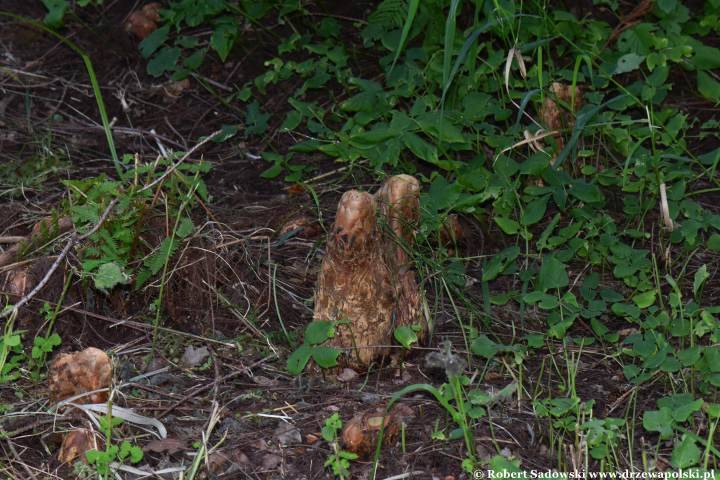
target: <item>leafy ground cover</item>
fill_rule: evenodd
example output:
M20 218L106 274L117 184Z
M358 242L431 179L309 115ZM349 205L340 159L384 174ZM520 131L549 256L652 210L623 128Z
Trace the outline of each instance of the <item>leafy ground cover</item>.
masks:
M25 2L9 0L1 5L0 234L4 240L25 236L41 217L51 219L2 270L7 305L0 354L3 472L7 478L135 478L140 470L194 478L470 478L476 470L694 471L698 474L717 468L716 428L720 419L720 336L717 259L720 251L718 104L720 98L719 1L555 2L396 0L355 4L184 0L162 3L153 29L141 40L123 28L137 6L122 2L48 0ZM333 367L337 354L322 344L333 335L333 324L311 322L313 288L337 200L346 188L373 189L387 174L410 173L422 180L421 219L413 252L432 334L420 345L411 329L396 330L397 349L409 350L400 364L381 363L359 376L305 368L311 357L320 367ZM59 416L47 402L46 364L58 352L87 346L109 350L115 362L114 402L163 423L169 433L162 441L129 420L99 417L100 446L83 463L63 464L56 458L60 431L88 424L87 417ZM367 456L344 451L340 430L356 413L397 402L411 407L399 434ZM19 267L30 284L41 279L59 253L63 265L29 306L13 312ZM80 235L97 230L80 244L66 243L57 226L69 217Z

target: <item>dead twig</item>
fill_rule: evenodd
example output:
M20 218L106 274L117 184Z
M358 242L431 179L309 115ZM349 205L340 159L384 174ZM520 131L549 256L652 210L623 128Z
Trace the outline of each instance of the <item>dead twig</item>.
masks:
M615 42L624 31L633 26L643 17L652 10L653 6L654 0L643 0L627 15L621 18L619 24L614 29L608 39L604 47L606 49Z
M77 231L73 233L67 241L63 249L41 280L29 293L24 296L15 304L11 307L7 307L4 311L0 312L0 319L16 313L36 295L48 282L53 274L57 269L74 245L83 241L98 231L109 215L112 209L118 201L118 199L113 199L105 210L96 225L88 232L82 235L78 235Z
M31 479L38 480L34 473L26 463L22 461L22 459L15 448L11 439L6 437L6 442L12 454L16 461L20 464ZM1 434L5 432L0 431Z
M139 190L141 192L148 190L161 183L179 167L183 163L201 147L210 141L222 132L222 130L217 130L209 135L190 149L175 163L170 167L159 177Z
M0 239L0 243L7 244L11 244L19 242L26 239L26 237L22 236L1 236Z

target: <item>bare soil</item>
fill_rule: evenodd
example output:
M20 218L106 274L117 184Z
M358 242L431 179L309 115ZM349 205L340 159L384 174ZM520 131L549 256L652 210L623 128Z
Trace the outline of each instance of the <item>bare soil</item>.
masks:
M154 436L125 423L116 432L119 438L128 438L146 449L141 467L156 470L190 464L215 406L220 407L220 421L207 440L217 448L202 469L203 478L276 478L303 479L332 478L324 463L331 450L319 435L323 422L335 411L346 421L359 412L384 404L395 391L414 383L442 384L444 374L424 369L423 354L449 339L462 355L464 340L449 301L441 292L427 291L438 310L434 333L425 345L414 349L402 365L382 365L346 384L329 374L288 375L284 364L289 351L283 329L297 339L311 318L313 290L323 252L324 232L332 220L337 199L347 187L371 187L372 177L358 170L349 173L321 156L296 157L297 161L313 165L315 175L329 174L318 184L319 210L310 194L259 176L269 165L257 156L269 145L269 137L253 143L234 141L208 145L201 155L214 166L206 179L213 202L195 212L197 225L204 225L196 241L176 261L176 273L165 304L166 311L161 330L154 330L148 304L157 290L118 289L107 295L75 282L56 327L63 340L60 352L92 346L113 352L116 382L125 384L115 403L163 422L170 437L184 445L176 452L146 450ZM56 39L7 17L0 19L0 162L28 166L43 148L51 149L61 161L47 166L39 181L0 195L0 236L27 234L33 223L59 205L65 192L60 179L113 174L92 91L80 58ZM139 2L106 0L105 6L80 9L62 32L87 51L94 64L111 119L119 152L138 153L144 160L156 157L159 147L186 151L202 136L245 119L242 110L226 106L194 80L178 95L167 92L170 85L147 76L135 41L122 30L123 21ZM36 478L75 478L72 466L59 464L57 457L62 431L87 424L87 418L73 417L54 423L43 413L28 417L26 412L43 412L49 407L47 384L25 376L14 385L0 385L0 402L8 412L1 427L13 437L0 443L0 466L26 479L25 463ZM461 440L432 440L434 432L448 435L455 428L447 414L426 394L404 399L416 414L408 423L404 441L383 446L378 479L413 472L404 478L468 478L460 469L464 446ZM553 452L542 419L537 419L525 394L499 405L474 430L480 459L502 451L522 459L525 467L549 468L563 452ZM603 353L589 349L577 377L580 397L594 400L597 416L621 416L623 394L629 389L617 364L604 361ZM200 75L222 86L244 83L264 71L263 62L274 55L276 46L260 33L251 32L238 45L227 64L207 62ZM520 326L520 313L505 307L496 310L491 323L480 326L510 343L516 325L529 332L545 330L536 312L525 312ZM525 365L531 388L557 392L557 375L549 373L550 357L562 358L561 352L542 351ZM464 218L472 233L463 253L489 255L503 248L485 226ZM280 242L278 233L289 221L305 215L317 219L321 228ZM486 371L475 370L481 388L497 391L512 381L498 364ZM188 345L208 347L211 361L201 368L185 369L179 361ZM290 89L276 88L264 108L274 112L270 132L282 122ZM38 20L45 15L40 2L5 0L1 9ZM330 3L313 7L319 13L364 15L365 4L339 7ZM371 469L370 459L352 463L353 478L367 478ZM29 339L42 322L31 312L21 326ZM483 304L479 284L467 289L468 301ZM467 277L480 278L479 263L468 264ZM298 141L288 134L272 133L288 146ZM56 301L53 290L46 290L38 300ZM167 367L163 372L142 378L135 377Z

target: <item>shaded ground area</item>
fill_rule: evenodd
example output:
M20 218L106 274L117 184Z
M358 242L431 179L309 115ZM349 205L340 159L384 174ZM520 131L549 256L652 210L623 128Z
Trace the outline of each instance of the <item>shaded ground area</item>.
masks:
M413 349L402 365L383 365L351 381L338 381L336 372L291 376L285 371L289 337L296 340L312 317L313 290L326 237L340 193L352 187L374 188L372 175L361 169L348 170L319 155L302 154L295 159L313 168L312 191L259 176L269 165L260 157L271 139L262 137L255 145L240 141L207 144L200 155L214 167L205 179L211 200L193 213L198 232L176 259L165 299L162 326L155 328L149 304L157 293L157 284L138 292L129 286L105 295L78 281L72 283L56 328L63 340L60 352L94 346L114 353L116 380L122 387L115 403L161 421L176 444L151 444L155 436L125 423L116 432L146 449L141 467L156 471L190 464L218 406L219 420L207 440L216 447L202 467L203 478L330 478L324 463L331 450L320 434L324 421L336 411L347 421L359 412L384 405L394 392L413 383L443 384L444 374L424 368L423 354L449 339L463 356L464 335L455 319L457 312L511 344L516 335L546 330L534 306L522 313L507 306L492 311L492 321L481 324L467 305L454 305L442 290L427 284L428 303L433 305L435 332L427 344ZM5 17L0 24L0 170L9 180L0 197L0 236L26 235L34 224L62 202L66 190L59 180L113 173L93 94L80 58L53 37ZM230 85L254 79L277 48L260 32L248 32L226 64L207 62L199 76L180 82L160 82L147 76L135 42L121 28L135 2L117 1L102 7L83 9L67 28L67 37L87 51L97 71L119 152L137 153L142 161L149 162L163 150L188 151L202 136L244 120L244 113L211 92L231 90ZM557 373L577 347L562 351L541 350L523 365L529 380L510 378L502 364L470 371L481 387L495 393L513 381L525 382L519 392L498 402L475 431L478 458L486 459L500 451L521 458L526 468L549 469L559 456L573 457L573 451L556 450L544 420L536 417L529 399L539 391L559 391L568 388ZM60 421L42 414L48 405L46 385L25 375L14 384L0 385L0 403L6 414L2 428L12 436L12 448L4 441L2 463L11 471L40 478L74 478L73 467L59 464L56 455L62 431L88 423L81 415ZM453 436L454 425L444 410L428 395L414 394L404 400L415 415L408 419L404 438L383 447L378 478L469 478L461 472L463 442ZM577 394L594 402L595 416L620 416L630 392L646 396L653 388L652 383L635 388L627 384L620 364L609 361L601 347L586 347L577 366ZM498 233L475 219L463 218L470 237L460 248L464 255L475 257L466 267L468 305L482 305L480 258L503 249ZM40 3L7 0L1 8L38 20L45 14ZM316 13L362 17L368 6L357 4L348 7L318 6ZM292 89L278 86L265 110L281 113ZM181 362L189 347L207 347L207 358L189 368ZM42 326L36 301L18 327L33 332ZM372 463L368 458L352 463L353 478L368 478ZM273 116L269 131L289 146L299 139L276 131L284 115ZM39 297L52 303L63 286L60 276ZM508 280L504 288L521 290L520 282ZM593 335L589 325L579 325L582 334ZM38 265L36 275L41 276L46 263ZM68 264L78 263L71 253Z

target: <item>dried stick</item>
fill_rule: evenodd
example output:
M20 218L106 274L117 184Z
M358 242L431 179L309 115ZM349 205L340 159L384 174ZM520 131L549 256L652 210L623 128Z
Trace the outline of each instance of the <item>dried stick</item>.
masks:
M220 134L223 130L219 130L212 133L189 150L175 163L170 167L159 177L149 184L146 185L139 190L139 193L150 189L162 182L180 166L185 161L201 147Z
M99 219L98 223L88 232L82 235L78 235L76 231L70 236L63 249L46 273L40 282L29 293L24 296L14 305L0 312L0 319L16 313L36 295L48 282L53 274L57 269L74 245L83 241L98 231L109 215L112 209L119 200L114 198L109 204Z

